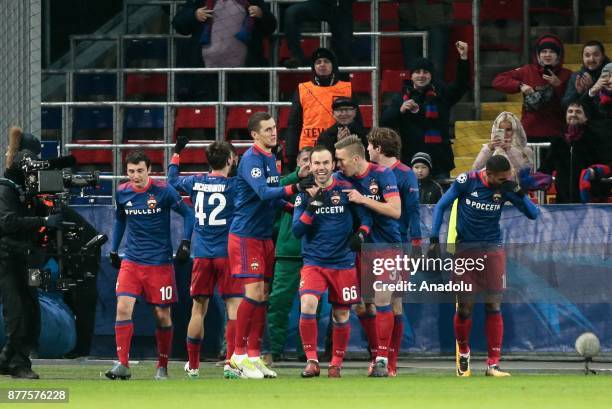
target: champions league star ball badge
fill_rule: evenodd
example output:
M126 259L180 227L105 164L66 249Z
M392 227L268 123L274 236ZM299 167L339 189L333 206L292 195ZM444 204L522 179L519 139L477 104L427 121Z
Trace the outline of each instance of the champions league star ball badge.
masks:
M253 260L250 265L251 272L252 271L257 271L259 268L259 261L258 263L257 259L253 259Z
M372 178L370 182L369 191L370 189L371 194L376 195L377 193L378 195L379 187L375 179Z
M340 203L341 199L340 193L338 191L334 191L331 196L330 198L331 202L333 205L337 205Z
M147 201L147 205L150 209L154 209L156 207L157 203L156 199L155 199L154 195L150 195L148 200Z

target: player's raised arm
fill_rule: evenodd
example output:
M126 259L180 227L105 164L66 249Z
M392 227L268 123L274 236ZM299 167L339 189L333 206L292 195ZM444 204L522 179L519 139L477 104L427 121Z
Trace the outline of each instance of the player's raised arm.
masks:
M501 184L501 189L504 194L505 198L511 202L515 206L529 219L534 220L539 216L540 212L539 208L533 203L516 182L508 180Z
M179 136L175 145L174 154L171 159L171 162L168 167L167 176L169 185L176 189L191 195L193 190L193 186L194 176L185 176L183 177L179 176L180 154L189 141L187 137L183 136Z

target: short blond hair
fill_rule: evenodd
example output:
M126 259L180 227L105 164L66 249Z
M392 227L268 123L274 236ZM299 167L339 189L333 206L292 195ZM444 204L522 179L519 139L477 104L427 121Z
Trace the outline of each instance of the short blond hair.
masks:
M360 158L365 158L365 148L361 140L357 135L352 134L347 137L337 142L334 146L336 150L343 149L347 149L351 155L356 155L362 157Z

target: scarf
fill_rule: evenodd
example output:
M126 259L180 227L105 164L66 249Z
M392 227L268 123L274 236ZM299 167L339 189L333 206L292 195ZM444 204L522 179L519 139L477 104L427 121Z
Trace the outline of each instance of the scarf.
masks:
M601 89L601 90L599 94L600 103L601 105L612 106L612 91L609 91L605 89Z
M575 143L581 139L584 133L584 126L582 125L568 125L565 133L564 134L565 141L569 144Z
M240 31L234 35L238 40L248 45L251 39L252 33L254 26L254 18L249 16L248 11L250 4L248 0L234 0L247 10L246 15L244 19ZM213 22L214 24L214 19L208 19L202 23L203 27L202 33L199 40L200 45L208 45L210 42L212 27ZM205 0L205 5L207 9L213 10L217 0Z
M426 123L426 131L424 137L424 144L442 144L442 139L439 121L439 111L437 101L438 96L434 84L429 84L425 89L418 91L414 89L412 81L407 81L407 84L404 90L403 100L406 101L412 98L416 103L416 98L423 96L425 111L424 115Z

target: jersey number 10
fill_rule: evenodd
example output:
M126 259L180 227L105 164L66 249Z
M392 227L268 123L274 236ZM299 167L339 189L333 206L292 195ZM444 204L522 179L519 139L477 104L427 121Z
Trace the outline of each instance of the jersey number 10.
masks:
M220 193L213 193L208 197L207 204L210 206L215 206L213 210L210 212L208 225L213 226L221 226L226 225L226 219L217 219L217 217L221 211L225 208L227 203L224 195ZM195 216L200 226L204 226L206 223L205 221L207 216L205 211L206 207L205 202L205 196L204 192L198 192L197 194L194 208L195 212Z

